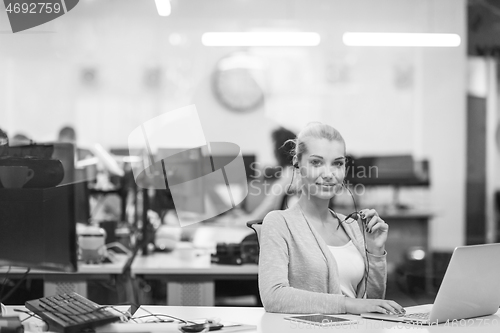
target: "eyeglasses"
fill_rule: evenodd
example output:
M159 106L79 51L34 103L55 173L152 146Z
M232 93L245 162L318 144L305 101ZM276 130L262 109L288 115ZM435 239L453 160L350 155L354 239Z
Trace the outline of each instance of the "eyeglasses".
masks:
M340 223L338 224L337 229L338 230L340 226L341 223L351 224L352 223L358 220L360 213L356 211L355 211L346 216L342 221L339 220Z
M348 191L353 201L354 205L355 211L346 216L342 221L337 217L337 218L339 221L337 228L337 231L342 223L350 224L358 220L360 214L358 211L357 205L353 194L350 189L346 186L344 184L344 189L345 187Z

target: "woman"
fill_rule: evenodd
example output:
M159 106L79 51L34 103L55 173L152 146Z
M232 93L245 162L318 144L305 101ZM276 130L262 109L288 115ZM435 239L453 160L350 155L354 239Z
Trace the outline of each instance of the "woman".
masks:
M306 127L297 137L293 157L293 163L300 181L301 196L296 205L284 211L273 211L266 216L263 223L260 240L259 281L260 294L266 311L289 313L348 313L359 314L364 312L403 313L404 309L394 301L384 300L386 281L386 260L385 243L387 238L388 226L373 209L365 209L359 212L366 232L366 243L357 222L329 209L328 204L331 198L342 190L345 173L345 160L346 152L345 143L340 133L331 126L315 123Z

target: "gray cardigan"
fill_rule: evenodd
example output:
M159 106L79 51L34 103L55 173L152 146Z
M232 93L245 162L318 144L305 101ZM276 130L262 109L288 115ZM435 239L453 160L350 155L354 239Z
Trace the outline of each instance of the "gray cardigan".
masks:
M346 312L345 303L345 296L341 292L337 264L327 245L321 236L304 217L299 207L296 205L287 210L271 212L265 217L260 234L259 278L259 289L261 298L266 311L270 312L293 313L326 313L333 314ZM369 268L368 283L365 296L365 277L359 284L357 290L357 298L384 298L387 278L386 254L379 256L368 253ZM349 224L343 222L344 229L366 262L363 237L358 224L354 222Z

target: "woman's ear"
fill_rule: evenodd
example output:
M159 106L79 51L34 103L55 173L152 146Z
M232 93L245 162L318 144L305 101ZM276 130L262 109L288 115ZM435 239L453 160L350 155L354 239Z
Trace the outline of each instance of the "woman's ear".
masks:
M293 161L292 159L293 167L298 169L299 168L297 156L293 156Z

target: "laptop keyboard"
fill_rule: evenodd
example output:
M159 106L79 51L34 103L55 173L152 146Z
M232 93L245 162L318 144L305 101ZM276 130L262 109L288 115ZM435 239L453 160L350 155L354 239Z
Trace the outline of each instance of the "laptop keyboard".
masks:
M411 319L428 320L429 318L430 312L426 312L424 313L418 313L406 314L401 317Z

